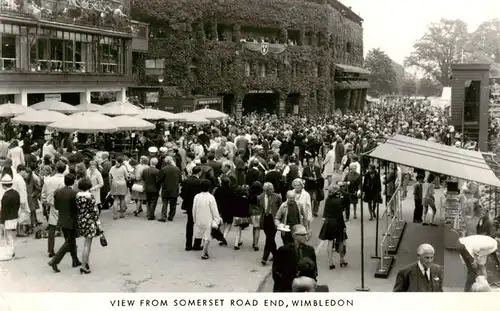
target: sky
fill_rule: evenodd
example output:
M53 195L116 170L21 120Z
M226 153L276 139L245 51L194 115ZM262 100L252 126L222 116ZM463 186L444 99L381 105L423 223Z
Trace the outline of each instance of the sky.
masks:
M482 22L495 18L500 18L500 0L393 0L339 0L345 5L351 8L364 19L364 49L365 53L373 48L379 48L384 51L395 61L402 64L404 60L412 51L413 43L423 36L429 24L442 18L451 19L460 19L468 24L469 32L474 31Z

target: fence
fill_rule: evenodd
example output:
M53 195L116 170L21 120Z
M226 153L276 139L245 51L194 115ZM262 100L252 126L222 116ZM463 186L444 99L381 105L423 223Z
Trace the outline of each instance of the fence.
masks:
M393 257L389 255L394 254L398 247L401 236L405 223L402 212L402 199L403 189L399 185L391 198L386 204L386 208L383 214L384 222L384 227L381 231L382 233L382 237L380 245L380 250L381 254L380 259L380 263L376 275L381 274L386 275L392 266Z

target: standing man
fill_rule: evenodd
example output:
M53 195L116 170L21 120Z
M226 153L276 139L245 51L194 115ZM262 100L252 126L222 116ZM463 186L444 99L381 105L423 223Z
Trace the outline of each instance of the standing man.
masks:
M186 242L185 249L186 251L197 250L202 250L201 239L196 239L193 246L193 229L194 225L193 212L193 204L194 198L197 194L201 192L201 182L200 177L201 173L201 169L198 165L192 168L192 175L185 180L182 187L180 195L182 199L182 209L186 211L188 217L186 225Z
M321 179L321 172L320 168L315 165L315 158L311 157L308 160L308 166L303 169L302 177L305 181L305 190L309 193L311 197L312 207L312 213L314 217L318 217L319 203L318 197L319 191L323 191L323 185L317 182Z
M75 176L72 174L66 174L64 178L65 187L56 190L54 194L54 208L59 212L58 224L63 233L65 241L51 261L48 263L56 273L60 272L58 265L64 257L67 252L69 252L72 258L72 267L77 267L82 265L78 258L76 241L77 235L77 222L78 210L76 204L76 197L77 191L72 188L75 182Z
M263 193L257 197L257 201L264 213L261 219L261 228L263 228L265 236L265 244L264 249L263 256L261 261L262 265L266 265L270 254L274 257L276 252L277 248L275 240L277 231L274 221L276 214L280 207L282 203L281 196L274 192L274 188L272 183L266 182L263 186Z
M166 155L165 160L165 165L159 173L159 182L161 186L162 192L162 204L161 217L158 221L162 222L169 221L173 221L176 212L177 200L179 195L180 183L182 179L182 174L180 169L176 166L174 161L172 157ZM168 210L170 204L170 212Z
M146 194L147 210L147 214L148 220L155 220L155 212L158 201L160 185L159 178L159 171L156 167L158 164L158 159L153 157L150 161L150 166L144 169L142 173L142 179L144 182L144 190Z
M443 269L438 265L433 263L435 251L431 244L423 244L418 247L417 252L418 260L415 262L401 269L398 273L393 290L395 292L443 292Z
M49 258L55 257L55 250L54 252L55 242L55 234L58 222L59 214L57 210L54 206L54 197L55 191L65 186L64 177L64 173L66 169L66 165L62 162L58 162L56 165L56 173L54 176L50 176L46 177L42 190L41 198L44 208L47 212L48 216L48 252Z

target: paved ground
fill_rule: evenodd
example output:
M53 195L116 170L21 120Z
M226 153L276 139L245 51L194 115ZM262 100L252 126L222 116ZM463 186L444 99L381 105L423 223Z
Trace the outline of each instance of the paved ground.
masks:
M376 292L391 292L398 269L416 261L416 248L423 243L430 243L436 247L436 263L440 264L444 263L443 227L426 227L412 223L413 207L413 198L409 190L408 198L404 202L403 209L404 217L408 224L399 249L393 269L388 279L379 279L374 277L379 261L371 258L375 253L375 237L376 221L370 221L366 203L364 207L366 212L364 216L365 222L365 241L364 245L365 253L365 286ZM360 254L361 244L360 215L358 210L358 220L351 220L348 224L348 249L346 259L349 263L348 267L342 269L338 267L334 270L329 270L326 249L326 245L320 243L317 238L321 225L321 219L316 219L313 225L313 238L309 243L317 248L319 273L318 284L327 284L332 292L345 292L354 291L357 287L361 287L361 258ZM272 278L268 277L260 290L271 293L273 284ZM381 215L385 207L381 205ZM380 221L380 228L384 227Z
M137 218L130 214L133 210L130 206L127 218L113 221L109 211L103 211L102 219L109 244L106 248L101 247L98 240L94 241L91 256L92 275L80 275L77 269L70 268L71 260L68 254L60 265L61 273L55 274L47 264L46 239L39 240L24 238L18 241L16 249L16 259L8 262L0 262L0 292L162 292L201 292L205 291L236 292L254 292L270 268L260 266L261 252L254 252L251 248L251 230L245 230L243 236L243 247L238 251L234 251L232 247L224 248L215 243L211 245L210 260L202 262L199 252L184 252L184 232L186 216L179 212L174 221L169 223L162 223L155 221L148 221L143 217ZM56 248L63 242L63 238L56 238ZM234 241L234 232L229 237L230 242ZM261 236L261 248L263 248L264 236ZM82 241L79 241L79 252L81 251Z

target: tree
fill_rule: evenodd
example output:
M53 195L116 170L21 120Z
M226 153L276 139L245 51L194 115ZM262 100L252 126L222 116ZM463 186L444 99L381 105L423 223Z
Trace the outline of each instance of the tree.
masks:
M417 91L417 80L414 76L406 74L404 77L401 88L401 94L405 96L412 96L416 95Z
M375 95L386 94L394 93L397 89L396 80L396 73L393 67L393 62L389 56L384 52L377 48L378 49L373 49L368 52L365 59L365 68L371 72L369 79L371 86L371 93Z
M460 62L461 58L464 53L467 43L468 35L467 24L460 20L455 20L441 19L440 21L431 24L422 38L413 45L414 50L405 61L405 67L415 66L423 70L425 74L431 77L445 86L449 86L451 73L451 64Z
M394 62L393 62L392 66L396 76L395 91L397 93L401 93L401 88L402 90L403 83L405 76L405 69L401 64Z
M467 61L471 62L500 63L500 20L494 19L482 23L478 27L470 36L467 46Z
M417 94L421 96L427 97L436 96L441 96L442 90L442 85L438 82L429 78L425 77L418 81L417 88Z

